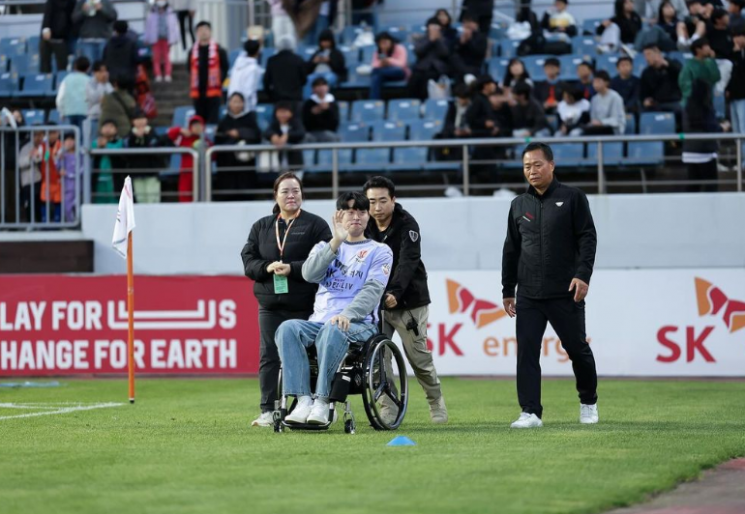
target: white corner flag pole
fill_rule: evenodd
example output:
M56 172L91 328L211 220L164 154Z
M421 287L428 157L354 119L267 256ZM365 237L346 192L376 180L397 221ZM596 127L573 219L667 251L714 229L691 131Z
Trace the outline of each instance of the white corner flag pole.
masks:
M133 245L132 232L135 227L133 192L130 176L125 179L124 187L121 193L112 241L112 245L119 255L127 260L127 294L128 316L128 372L129 400L132 405L135 401L135 371L134 348L134 288L133 265Z

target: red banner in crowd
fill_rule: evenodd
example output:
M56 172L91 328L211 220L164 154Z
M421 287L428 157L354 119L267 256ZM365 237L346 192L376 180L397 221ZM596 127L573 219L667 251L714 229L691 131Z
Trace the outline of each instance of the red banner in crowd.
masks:
M0 376L26 376L127 373L127 332L126 276L83 277L54 275L44 276L0 276ZM135 359L138 373L180 374L236 374L257 372L259 351L258 308L249 279L241 277L219 276L185 276L177 277L135 276Z

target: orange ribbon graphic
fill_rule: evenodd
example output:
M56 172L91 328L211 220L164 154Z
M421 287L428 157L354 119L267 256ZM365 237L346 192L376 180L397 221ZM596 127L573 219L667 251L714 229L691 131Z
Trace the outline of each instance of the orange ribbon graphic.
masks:
M453 280L446 279L448 295L449 310L450 314L467 312L473 306L470 316L477 328L480 328L498 320L507 314L504 310L494 303L476 298L469 290Z
M695 282L699 316L712 315L717 315L721 313L723 319L731 334L741 329L745 328L745 302L736 300L729 299L720 288L707 281L700 278L696 277Z

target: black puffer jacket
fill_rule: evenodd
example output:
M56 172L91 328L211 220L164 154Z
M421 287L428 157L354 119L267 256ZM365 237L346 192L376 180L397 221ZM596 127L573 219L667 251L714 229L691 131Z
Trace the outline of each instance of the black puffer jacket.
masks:
M278 309L295 311L312 310L318 285L307 283L302 277L302 266L314 245L322 241L329 241L332 237L328 223L320 217L303 210L297 219L293 222L286 240L283 261L291 264L291 273L288 278L289 294L274 294L274 275L267 272L266 268L273 262L280 260L280 255L277 243L275 225L278 221L276 214L259 219L252 227L248 240L241 253L245 275L254 281L254 293L261 307L267 309ZM283 220L280 220L280 239L284 238L286 225Z
M513 200L509 211L507 236L504 244L502 266L503 298L515 297L515 287L519 296L535 299L560 298L573 295L569 290L572 279L578 278L589 284L595 260L597 236L588 201L584 193L579 189L561 184L555 179L543 195L538 195L533 187Z
M385 232L381 232L376 225L375 220L371 218L368 225L368 234L374 240L388 245L393 253L393 271L386 288L386 294L391 294L397 299L397 305L393 310L413 309L419 307L425 306L431 303L427 282L427 273L421 258L421 237L418 223L400 204L396 204L391 223Z

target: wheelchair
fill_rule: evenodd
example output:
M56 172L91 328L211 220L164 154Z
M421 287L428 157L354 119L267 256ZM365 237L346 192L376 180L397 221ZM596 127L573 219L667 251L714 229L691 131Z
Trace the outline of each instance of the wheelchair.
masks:
M361 394L365 410L370 425L378 431L396 430L402 423L406 413L408 402L408 381L404 358L397 346L386 335L378 334L363 343L352 342L332 381L329 402L329 418L325 424L301 424L285 422L285 417L292 412L297 403L297 398L285 395L283 391L281 368L279 376L279 400L275 400L275 409L273 415L275 433L281 433L287 429L296 430L327 431L338 415L338 407L343 406L344 431L348 434L356 434L356 421L347 396ZM318 368L315 346L308 348L311 387L314 391L318 373Z

